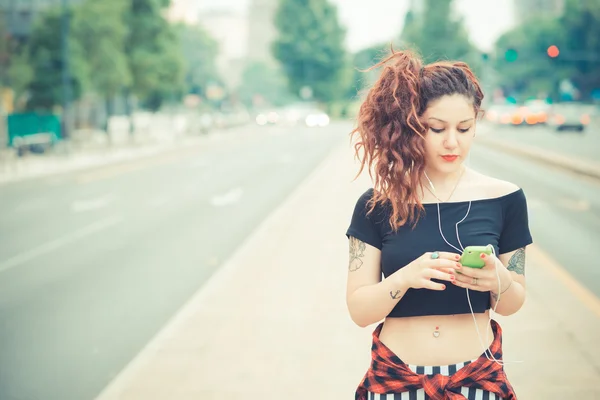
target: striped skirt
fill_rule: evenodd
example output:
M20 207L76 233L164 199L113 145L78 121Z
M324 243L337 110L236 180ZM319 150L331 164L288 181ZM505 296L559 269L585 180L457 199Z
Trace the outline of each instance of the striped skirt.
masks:
M407 365L415 373L423 375L432 375L439 374L447 376L451 376L452 375L461 368L470 363L472 361L468 361L457 364L441 366L423 366ZM368 392L367 400L428 400L430 397L425 394L424 389L419 389L419 390L408 392L392 394L379 394ZM462 387L461 390L461 394L468 400L502 400L496 394L481 390L481 389Z

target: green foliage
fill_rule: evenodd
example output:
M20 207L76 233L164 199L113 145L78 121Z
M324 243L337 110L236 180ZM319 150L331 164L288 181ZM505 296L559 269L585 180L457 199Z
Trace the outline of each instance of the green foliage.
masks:
M377 44L361 50L354 54L352 62L353 72L353 83L349 89L348 96L350 98L356 98L357 94L363 89L372 85L379 75L380 71L375 69L370 71L365 71L367 70L375 65L384 57L389 53L389 44Z
M468 33L461 18L454 17L451 8L452 0L426 0L423 15L415 15L411 12L407 13L403 30L401 36L402 47L409 47L417 49L422 55L426 63L432 62L443 59L451 60L474 61L479 58L469 40Z
M564 14L558 18L532 19L501 36L496 43L495 68L500 73L502 87L510 93L519 95L523 98L547 94L554 98L558 97L559 82L564 79L570 79L580 91L583 99L588 99L591 91L600 87L600 76L597 72L600 68L600 0L566 0ZM547 51L554 44L561 51L557 58L548 57ZM518 53L518 57L507 57L507 52L511 49Z
M7 74L8 68L10 61L10 38L4 14L0 10L0 88L8 85L8 78Z
M348 85L352 77L348 57L344 48L345 29L340 25L337 15L337 8L327 0L281 0L275 18L275 26L280 34L273 44L273 53L275 57L281 64L288 81L291 92L297 95L304 86L312 87L314 99L321 102L329 103L341 98L346 94Z
M61 11L57 9L49 11L38 20L33 29L24 59L29 61L33 72L33 77L28 86L29 92L29 98L27 104L28 109L50 110L63 102L62 79L62 70L63 66L61 40ZM70 36L68 45L69 49L68 58L69 62L71 91L69 100L75 100L79 98L87 85L86 79L88 75L87 64L82 50L77 40Z
M129 0L125 18L126 24L129 28L129 33L125 45L125 49L132 78L130 92L138 97L145 104L153 110L158 109L165 100L173 98L182 93L184 86L184 61L180 48L175 28L168 23L163 16L163 10L168 1L164 0Z
M124 19L126 4L123 0L87 0L75 9L72 34L77 40L83 51L84 56L89 67L89 80L94 91L103 95L108 98L115 96L121 90L131 83L131 77L124 48L125 42L128 32Z
M589 97L592 90L600 88L600 41L600 0L566 0L564 15L559 20L561 31L556 43L560 50L560 54L556 61L558 65L572 72L571 78L580 91L584 99Z
M520 93L525 97L536 96L542 93L551 93L557 84L558 79L564 78L564 71L559 70L553 60L548 57L546 53L547 48L557 40L560 34L560 26L557 20L545 18L532 20L506 33L499 38L496 44L496 49L494 57L494 68L500 72L500 85L510 93Z
M242 81L238 91L240 99L246 106L253 106L256 96L260 96L268 105L281 106L294 100L294 97L289 93L285 77L279 68L265 63L258 62L254 62L245 67L242 77Z
M17 102L27 93L29 86L33 79L34 75L34 71L28 58L28 54L24 51L16 52L11 55L10 65L7 72L7 75L10 88L13 90L15 102Z
M219 81L219 77L215 63L218 52L218 44L203 28L181 24L176 27L178 36L180 43L180 49L184 60L185 70L185 92L204 96L209 83Z

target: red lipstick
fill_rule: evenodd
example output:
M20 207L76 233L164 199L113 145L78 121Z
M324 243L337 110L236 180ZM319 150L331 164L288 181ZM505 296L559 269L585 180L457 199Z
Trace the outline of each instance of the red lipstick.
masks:
M445 156L441 156L445 161L449 162L453 162L459 157L456 155L443 155Z

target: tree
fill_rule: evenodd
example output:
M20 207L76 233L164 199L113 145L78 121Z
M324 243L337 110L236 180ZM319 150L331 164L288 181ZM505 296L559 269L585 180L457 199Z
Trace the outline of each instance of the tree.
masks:
M366 71L367 70L378 63L389 51L389 44L385 44L377 44L361 50L355 53L352 58L353 76L353 82L349 89L348 96L352 98L356 97L357 93L363 89L371 85L377 77L380 72L376 70Z
M294 98L290 93L286 84L285 77L280 69L267 63L257 62L253 62L246 66L242 75L242 81L238 91L239 98L244 104L250 107L254 106L257 100L260 99L269 105L281 106L292 101Z
M125 42L128 32L124 19L127 4L122 0L87 0L75 9L73 24L73 36L77 38L89 67L89 81L92 89L106 100L108 118L112 113L112 100L122 89L131 83L131 76L125 52Z
M185 74L185 92L205 96L207 88L210 82L221 81L215 63L218 52L218 44L205 30L200 27L181 24L176 27L178 36L180 43L180 49L184 60Z
M584 99L589 98L593 90L600 89L600 45L600 0L566 0L565 5L565 12L559 20L559 30L554 43L550 43L558 46L560 54L555 63L572 72L571 78L575 85L580 91Z
M125 21L130 30L125 45L125 51L128 56L128 63L132 76L132 82L127 91L139 98L144 105L153 110L158 110L164 101L179 94L183 91L184 73L184 63L175 29L163 16L163 10L169 4L169 0L128 0L128 8L126 12Z
M351 71L348 58L344 48L345 30L339 23L337 15L337 8L327 0L281 0L275 16L275 26L279 34L272 47L273 55L281 64L291 92L297 95L303 87L311 87L314 100L330 104L342 98L347 91L348 85L351 79Z
M13 97L15 105L15 109L19 109L22 107L21 100L28 91L29 86L33 79L34 75L34 71L31 65L28 53L26 48L22 49L16 48L11 55L10 61L10 65L8 68L7 74L9 85L13 92Z
M32 79L28 86L29 96L27 104L27 109L49 111L63 102L62 81L61 76L63 65L61 46L61 9L52 9L42 16L34 26L23 60L28 60L32 69ZM87 85L86 78L88 74L86 61L78 41L72 35L68 38L69 44L69 51L68 58L70 73L71 101L79 98Z
M478 55L469 40L468 33L461 18L454 16L452 9L452 0L425 0L424 11L416 16L412 11L407 13L401 37L402 47L415 47L422 55L425 62L429 63L442 59L467 61L473 68L478 60Z
M560 82L565 79L572 81L579 90L582 100L589 100L592 90L600 88L600 76L597 72L600 68L600 0L566 0L564 14L556 18L535 18L527 21L501 36L496 43L495 66L501 74L503 88L515 95L526 97L537 96L542 93L558 99ZM550 46L556 46L559 50L558 57L549 57L547 51Z
M513 96L532 97L537 97L541 94L550 95L555 94L559 81L571 75L570 68L561 67L545 53L551 44L561 42L562 29L559 20L552 18L535 18L505 33L497 40L493 60L495 69L499 72L500 84L505 91Z
M4 14L0 9L0 90L4 86L8 86L8 78L7 73L9 64L10 54L10 44L11 40Z

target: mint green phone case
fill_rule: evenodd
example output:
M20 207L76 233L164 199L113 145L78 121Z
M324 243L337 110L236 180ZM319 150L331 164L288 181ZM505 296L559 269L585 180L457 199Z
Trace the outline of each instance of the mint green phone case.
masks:
M474 268L484 268L485 262L480 258L480 254L483 253L490 255L492 254L492 246L467 246L462 253L460 261L463 266Z

